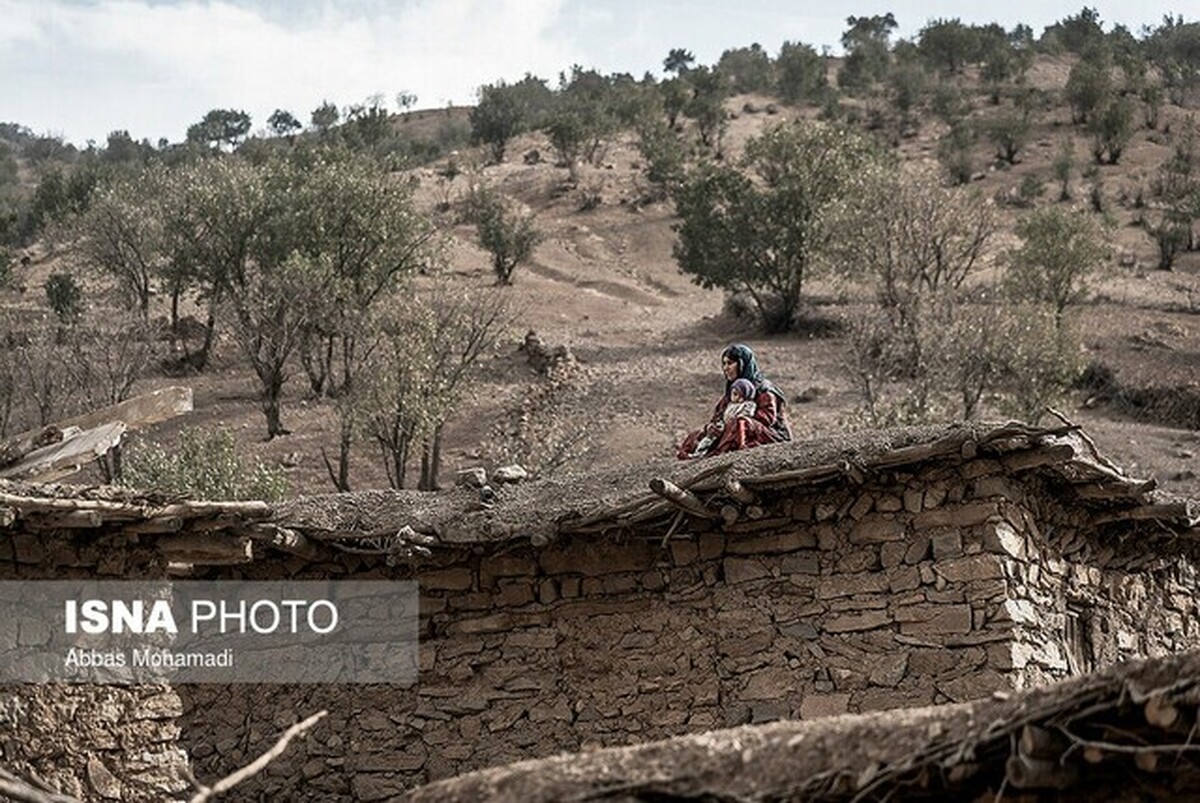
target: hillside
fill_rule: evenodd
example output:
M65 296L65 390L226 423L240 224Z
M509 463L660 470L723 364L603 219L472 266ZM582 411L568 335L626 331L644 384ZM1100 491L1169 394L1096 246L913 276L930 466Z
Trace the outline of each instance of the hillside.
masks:
M858 400L849 370L847 338L839 325L862 299L862 289L828 280L812 284L813 318L828 324L792 334L767 337L726 311L723 292L701 289L681 273L672 255L674 214L670 201L646 202L648 186L634 133L626 131L609 144L599 165L582 165L577 186L570 186L544 134L524 134L510 143L504 163L492 166L470 151L456 155L478 171L449 184L454 207L462 202L469 180L495 189L533 212L544 239L530 264L519 266L513 287L500 289L521 310L505 342L484 364L471 398L449 421L441 482L452 483L454 471L489 459L495 431L542 383L518 349L527 331L535 331L547 344L568 346L578 361L544 430L583 434L578 465L612 467L670 455L683 432L704 422L721 387L718 351L731 340L751 344L768 376L789 394L795 435L801 439L854 425ZM1200 496L1200 479L1193 468L1200 417L1200 331L1200 252L1182 253L1171 271L1156 270L1157 248L1136 221L1136 196L1171 150L1171 137L1196 124L1188 110L1167 104L1157 130L1140 127L1118 163L1098 168L1103 204L1114 220L1115 259L1079 313L1086 363L1106 370L1110 386L1076 391L1062 412L1094 434L1104 452L1136 474L1155 477L1170 491ZM284 396L284 419L293 434L265 443L255 386L233 343L222 341L209 370L184 380L196 389L196 412L153 432L154 440L169 445L181 426L231 429L243 452L284 468L293 494L330 490L321 451L336 451L337 423L329 401L311 398L300 369L293 370ZM1051 167L1063 139L1073 131L1070 108L1057 104L1036 113L1028 143L1013 166L998 167L986 139L974 145L978 171L971 186L989 198L1010 199L1031 175L1047 185L1037 205L1054 204L1057 191ZM445 160L411 170L419 203L437 223L445 239L448 269L456 285L486 289L494 282L487 253L479 247L475 229L438 208L447 190L436 172ZM735 159L746 139L783 120L816 116L819 109L786 107L770 97L744 94L727 99L726 159ZM42 288L48 276L65 265L62 253L42 242L28 250L29 264L15 266L15 280L0 295L0 305L13 314L31 315L46 308ZM912 128L895 134L902 159L932 163L946 124L924 111ZM1041 55L1028 74L1030 86L1060 94L1072 57ZM374 449L365 444L356 451L350 480L355 489L387 485ZM984 275L994 275L1002 249L1016 241L1011 231L1023 208L997 202L1003 228L986 257ZM968 70L972 116L983 120L998 113ZM394 127L435 126L442 112L414 112ZM145 391L181 381L157 372L138 382ZM1089 184L1076 172L1071 186L1078 203L1087 199ZM1077 160L1087 161L1087 140L1075 129ZM156 314L165 314L166 299L157 298ZM536 150L542 159L522 158Z

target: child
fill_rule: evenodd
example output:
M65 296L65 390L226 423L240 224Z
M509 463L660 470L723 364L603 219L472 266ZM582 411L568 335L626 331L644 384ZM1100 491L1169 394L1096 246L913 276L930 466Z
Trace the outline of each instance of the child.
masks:
M754 386L748 379L740 378L733 382L730 388L729 401L722 414L722 418L715 433L707 434L703 437L689 457L695 458L704 456L718 441L726 425L738 418L753 418L758 406L754 400L755 390Z

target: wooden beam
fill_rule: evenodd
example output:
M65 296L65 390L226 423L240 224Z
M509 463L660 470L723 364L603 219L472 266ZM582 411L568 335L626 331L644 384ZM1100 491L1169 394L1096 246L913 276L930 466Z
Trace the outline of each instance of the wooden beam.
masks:
M738 479L731 477L726 477L722 487L724 494L732 499L745 505L753 504L757 499L756 493L746 488Z
M42 428L22 433L7 439L0 441L0 468L13 464L32 451L61 441L64 436L62 429L52 425Z
M55 423L59 427L76 426L84 430L94 428L107 423L123 422L129 430L136 430L180 416L193 410L193 391L190 387L172 386L137 396L119 403Z
M9 478L36 482L50 475L60 476L63 472L71 473L89 464L119 443L126 430L125 423L114 422L81 432L60 442L30 452L17 462L0 470L0 478Z
M263 524L255 527L248 531L248 535L255 540L278 550L310 560L320 560L329 556L317 544L302 534L292 529L271 524Z
M649 486L654 493L663 498L676 507L700 518L709 519L719 518L720 513L706 507L700 499L690 492L680 488L666 479L660 478L655 478L650 481Z
M223 535L212 533L203 534L187 534L165 535L156 540L156 544L159 550L169 562L197 565L232 565L248 563L254 559L252 541L248 536Z
M102 514L94 510L78 510L74 511L48 514L35 518L27 519L30 525L36 524L40 529L89 529L103 527L104 521Z

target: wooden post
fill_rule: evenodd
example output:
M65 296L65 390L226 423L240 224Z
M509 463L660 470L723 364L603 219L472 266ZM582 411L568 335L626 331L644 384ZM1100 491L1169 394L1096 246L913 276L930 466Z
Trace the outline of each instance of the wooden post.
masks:
M655 478L650 481L649 486L654 493L662 497L675 506L699 518L712 519L719 517L719 513L708 509L700 499L690 492L683 489L663 478Z

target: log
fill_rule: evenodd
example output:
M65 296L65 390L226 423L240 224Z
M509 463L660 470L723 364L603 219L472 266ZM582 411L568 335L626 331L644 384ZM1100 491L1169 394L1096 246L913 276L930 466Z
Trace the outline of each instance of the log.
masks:
M104 519L101 513L95 510L78 510L76 511L49 514L39 517L38 524L45 529L85 529L101 527L104 523Z
M650 481L649 486L654 493L662 497L674 506L700 518L711 519L719 517L719 513L711 510L697 497L689 491L684 490L664 478L655 478Z
M1050 789L1063 790L1074 784L1078 777L1078 770L1074 764L1061 765L1057 760L1045 760L1026 757L1018 753L1010 756L1006 762L1006 776L1008 781L1014 788L1023 790L1032 789Z
M1068 746L1064 737L1060 734L1033 724L1027 724L1022 729L1018 742L1018 750L1021 755L1029 758L1053 761L1059 759Z
M179 532L183 526L183 519L174 516L158 517L125 526L122 531L131 534L158 534Z
M720 510L720 516L723 523L726 527L734 525L739 520L740 512L736 506L727 504L722 506Z
M313 541L302 534L289 528L271 524L258 525L247 532L250 537L273 548L311 560L319 560L327 556Z
M204 534L189 534L165 535L157 540L157 546L168 562L181 563L196 565L234 565L247 563L253 560L252 540L247 536L235 536L208 533Z
M1153 695L1145 702L1144 711L1147 722L1165 730L1171 728L1179 719L1179 710L1161 695Z
M1076 450L1071 444L1061 444L1008 454L1001 458L1001 463L1007 470L1015 473L1046 465L1056 465L1070 461L1076 456Z
M16 521L17 513L13 508L5 506L0 506L0 527L6 528L11 526Z
M743 485L740 481L734 478L727 477L723 484L723 491L725 495L738 502L744 505L751 505L757 501L757 496Z

